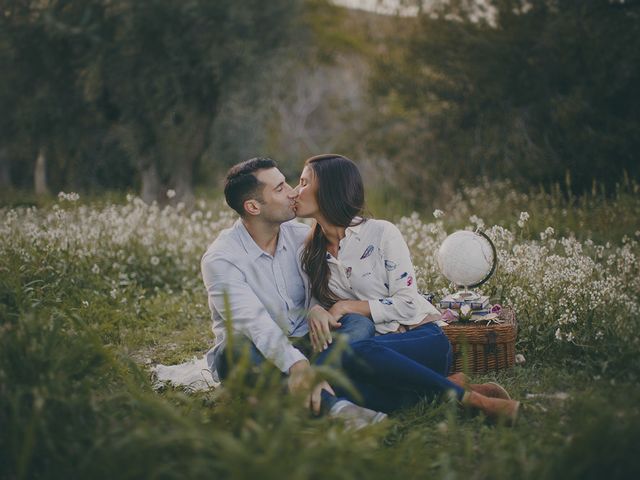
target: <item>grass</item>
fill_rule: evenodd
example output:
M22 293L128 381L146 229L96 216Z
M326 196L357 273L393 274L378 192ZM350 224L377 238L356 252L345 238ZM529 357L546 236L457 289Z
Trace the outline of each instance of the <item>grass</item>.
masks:
M154 392L147 366L151 363L178 363L205 352L213 342L205 293L194 269L173 267L166 252L158 269L148 268L140 251L149 248L134 241L120 257L136 256L126 271L139 273L135 280L110 265L115 259L102 252L105 260L81 260L58 250L44 251L16 241L2 244L0 264L0 478L294 478L363 478L530 479L639 478L640 464L636 449L640 426L640 369L626 338L611 338L606 348L585 348L569 343L546 343L540 349L518 346L527 363L496 374L474 377L473 381L498 380L523 404L517 426L489 425L484 418L463 413L454 403L423 403L394 415L389 422L358 432L347 432L339 422L310 416L298 399L285 395L281 379L267 366L258 385L247 386L241 368L225 388L190 395L173 387ZM514 193L509 209L499 201L504 195L484 196L482 192L466 191L464 200L440 205L450 228L464 225L472 211L488 224L510 225L516 222L519 211L528 211L532 218L524 237L534 238L547 226L619 244L623 235L635 235L639 201L631 186L616 199L600 197L563 203L549 192L544 196ZM100 263L100 274L91 274L93 261ZM619 221L615 229L609 216L615 211ZM578 230L583 219L590 219L589 228ZM125 282L110 295L114 282Z
M604 186L594 181L592 191L577 196L571 192L570 185L545 187L541 186L524 191L516 189L512 183L507 181L494 181L484 178L475 183L464 184L453 190L449 188L436 193L425 192L425 198L422 202L428 206L419 211L422 217L429 219L436 208L445 212L443 219L447 228L451 230L467 226L471 215L482 219L485 225L499 225L511 230L516 227L519 212L528 212L531 218L524 238L535 238L549 226L554 226L558 235L575 237L580 240L590 239L597 243L618 242L626 235L633 238L639 229L640 205L638 198L640 183L625 176L612 191L605 191ZM396 188L383 186L367 191L367 201L370 212L376 217L396 220L412 211L416 206L399 196Z

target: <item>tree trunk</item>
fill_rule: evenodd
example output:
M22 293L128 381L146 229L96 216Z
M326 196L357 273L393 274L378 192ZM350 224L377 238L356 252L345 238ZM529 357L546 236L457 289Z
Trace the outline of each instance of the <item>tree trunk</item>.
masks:
M171 200L173 203L182 202L189 208L193 206L195 202L195 196L193 192L193 161L185 160L176 164L173 177L173 183L175 187L176 196Z
M173 168L171 182L175 189L176 194L171 203L176 204L181 201L189 208L195 204L195 196L193 190L193 178L194 168L207 147L208 133L211 127L211 123L209 119L196 116L193 120L188 123L189 129L182 136L185 140L183 144L184 148L180 149L181 160L174 163Z
M34 184L35 194L39 196L43 195L47 195L49 192L47 184L46 171L46 150L44 147L40 147L36 161L34 173Z
M12 187L10 172L10 167L8 155L7 148L0 148L0 188L5 190Z
M154 201L159 201L161 190L161 182L155 162L151 161L143 165L140 170L141 180L141 199L148 204L150 204Z

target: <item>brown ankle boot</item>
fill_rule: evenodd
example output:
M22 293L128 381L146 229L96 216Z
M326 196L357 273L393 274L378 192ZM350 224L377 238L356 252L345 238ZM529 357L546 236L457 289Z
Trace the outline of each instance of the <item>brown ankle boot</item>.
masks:
M469 379L464 373L458 372L447 377L448 380L462 388L469 390L475 391L486 397L497 398L508 400L512 399L511 398L508 392L500 385L494 382L490 382L482 384L469 384Z
M509 393L502 386L497 383L493 382L490 382L482 384L470 384L469 389L478 393L486 397L502 399L507 400L511 400Z
M469 379L468 379L467 375L461 372L458 372L447 377L448 380L462 388L468 388L468 383Z
M518 401L486 397L479 393L472 391L467 391L462 400L462 404L466 407L470 407L480 410L489 418L496 421L503 420L507 425L511 425L515 424L520 404Z

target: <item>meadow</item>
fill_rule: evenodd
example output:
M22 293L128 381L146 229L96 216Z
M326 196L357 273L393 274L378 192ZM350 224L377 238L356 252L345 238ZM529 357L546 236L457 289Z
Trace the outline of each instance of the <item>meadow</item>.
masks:
M199 260L209 243L236 219L219 198L201 198L194 207L148 205L133 196L86 200L71 192L37 206L8 206L0 209L0 478L341 478L499 478L639 478L640 468L636 439L640 433L640 360L637 355L640 345L640 186L632 181L622 182L614 192L603 193L595 185L592 193L576 196L562 189L518 191L510 183L484 181L433 201L429 212L413 212L389 200L392 192L376 191L369 200L372 214L395 221L411 248L420 289L444 296L452 288L436 269L435 252L446 235L458 229L480 227L495 241L499 256L498 272L483 289L494 301L516 309L519 325L517 350L527 361L508 370L473 379L499 381L523 404L517 426L489 425L483 417L464 414L454 403L422 403L391 417L388 422L356 432L347 431L340 422L311 416L298 399L283 395L282 381L267 367L260 383L248 387L242 365L225 387L197 393L169 387L154 391L150 367L156 363L175 364L203 354L213 343L205 291L200 277Z

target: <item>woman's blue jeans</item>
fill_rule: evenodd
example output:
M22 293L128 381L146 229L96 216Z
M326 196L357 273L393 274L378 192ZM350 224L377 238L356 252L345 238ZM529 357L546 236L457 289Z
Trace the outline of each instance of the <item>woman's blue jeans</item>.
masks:
M332 352L339 343L338 339L343 336L345 343L352 343L361 340L373 337L375 330L373 323L370 318L355 314L347 314L340 319L341 327L333 332L334 342L329 345L328 349L316 355L313 354L311 345L308 334L303 337L292 339L295 347L308 357L312 359L312 363L319 365L323 364L327 364L337 355L332 355ZM248 345L248 352L250 361L252 365L259 366L267 360L252 342L240 338L233 353L233 357L240 357L243 353L243 348ZM214 363L220 379L224 381L229 373L230 367L227 363L227 357L225 353L225 347L218 349L214 358ZM330 365L335 365L332 361ZM335 362L336 366L340 362Z
M328 410L340 398L346 398L365 407L386 412L390 412L413 405L423 398L434 398L452 389L461 400L464 390L446 379L452 359L451 345L440 327L432 323L424 325L407 332L373 337L374 331L373 322L367 317L355 314L348 314L341 318L342 328L335 332L345 334L349 341L349 346L337 356L332 354L337 344L334 340L328 349L317 356L312 363L320 365L325 364L342 368L360 395L356 396L349 390L335 387L337 398L323 391L323 410ZM225 356L222 350L216 360L219 375L224 380L228 373ZM252 343L249 351L252 364L259 365L266 360Z
M414 404L422 398L436 398L448 391L453 391L460 400L464 394L464 389L446 379L452 360L452 348L448 339L440 327L433 322L403 333L383 335L351 343L349 348L342 356L342 367L362 397L359 402L349 391L335 391L340 396L346 397L368 408L383 411L388 413Z

